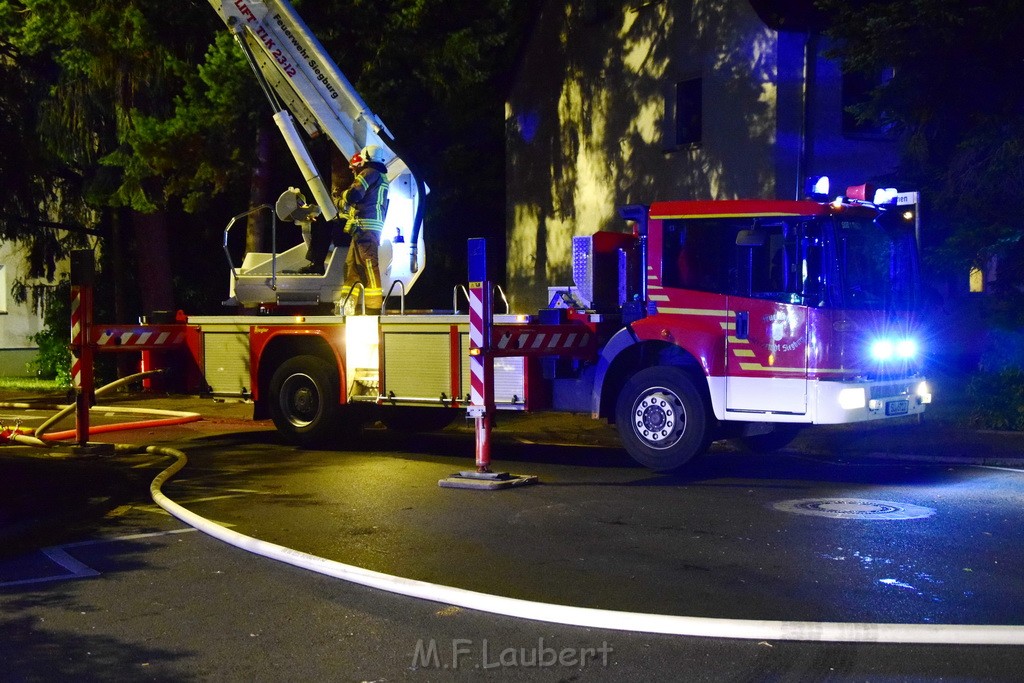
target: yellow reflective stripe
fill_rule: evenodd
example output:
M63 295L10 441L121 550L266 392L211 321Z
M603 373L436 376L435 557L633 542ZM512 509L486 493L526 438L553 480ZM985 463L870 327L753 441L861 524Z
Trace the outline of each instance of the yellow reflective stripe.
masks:
M368 296L371 291L375 290L380 293L382 284L378 282L375 276L374 269L370 267L365 267L366 275L366 280L365 286Z
M755 213L747 212L738 212L734 213L724 213L712 214L698 213L676 214L651 215L651 218L661 220L669 219L692 218L706 218L771 217L798 216L803 214L788 212L759 212Z
M741 362L739 367L743 370L750 371L785 372L802 373L807 372L806 368L798 367L767 367L757 363L745 363Z
M671 314L705 316L717 316L719 317L726 316L735 317L735 312L731 311L707 309L685 308L662 307L658 306L658 313Z

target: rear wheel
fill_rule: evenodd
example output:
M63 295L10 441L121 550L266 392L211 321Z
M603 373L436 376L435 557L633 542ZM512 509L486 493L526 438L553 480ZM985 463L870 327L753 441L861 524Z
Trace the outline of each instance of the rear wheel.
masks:
M700 392L685 371L676 367L656 366L641 370L628 380L619 396L616 407L617 428L625 449L636 461L653 470L663 472L676 470L707 448L709 431L707 408Z
M289 441L305 447L322 446L337 433L340 410L339 398L340 394L338 372L333 366L321 358L309 355L301 355L285 361L274 373L269 386L269 402L271 416L276 427Z

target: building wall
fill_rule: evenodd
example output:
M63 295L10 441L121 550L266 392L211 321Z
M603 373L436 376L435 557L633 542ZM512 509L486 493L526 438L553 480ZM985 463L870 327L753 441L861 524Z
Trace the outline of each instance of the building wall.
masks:
M807 171L806 175L828 175L833 182L834 194L841 194L848 186L871 182L888 182L895 172L899 158L899 148L895 141L877 137L844 134L842 127L843 102L841 93L842 77L839 64L824 57L821 53L826 46L816 38L813 43L815 55L809 74L811 81L808 91L810 96L805 152ZM917 188L901 187L902 190L913 190Z
M842 137L839 70L819 57L806 61L807 34L776 32L765 25L745 0L635 0L621 4L596 0L549 0L535 26L506 105L507 165L507 285L514 310L528 310L545 304L547 286L571 283L571 238L605 229L626 230L616 211L621 205L670 199L795 198L802 195L804 176L837 173L841 181L862 182L893 166L895 149L881 162L876 148L890 143L847 141ZM675 145L676 84L694 78L702 79L702 134L698 144Z
M11 290L15 282L27 280L27 256L24 247L10 242L1 242L0 247L0 377L29 376L34 374L28 367L28 362L35 358L37 347L29 338L43 329L42 302L30 294L27 301L20 303L16 302Z

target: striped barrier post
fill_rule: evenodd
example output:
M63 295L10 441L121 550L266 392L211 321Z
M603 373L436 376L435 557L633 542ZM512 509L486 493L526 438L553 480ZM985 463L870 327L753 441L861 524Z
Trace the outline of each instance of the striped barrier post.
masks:
M533 475L511 474L507 472L491 472L491 436L496 408L494 393L493 305L492 284L488 278L486 255L486 240L482 238L469 239L468 267L469 275L469 343L470 399L466 415L475 419L475 471L461 471L439 481L441 487L493 490L535 483L538 478Z
M76 397L76 439L79 446L83 448L87 445L90 425L89 420L89 410L94 398L93 352L89 340L93 318L93 286L95 279L95 259L92 250L77 250L71 253L71 281L72 285L71 324L72 379Z
M82 319L84 287L72 286L71 291L71 375L73 387L77 390L81 388L81 352L84 336L84 324Z
M476 439L475 460L477 471L482 473L490 472L490 440L493 423L494 400L493 381L493 358L490 354L490 330L493 323L493 309L490 283L488 279L486 257L486 241L480 237L469 240L469 278L470 376L471 392L468 413L474 418Z

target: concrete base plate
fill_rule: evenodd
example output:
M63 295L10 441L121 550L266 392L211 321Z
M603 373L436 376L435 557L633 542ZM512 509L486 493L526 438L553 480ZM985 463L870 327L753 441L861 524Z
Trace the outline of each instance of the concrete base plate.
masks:
M462 471L438 481L440 487L491 490L508 488L537 483L539 478L535 475L512 474L505 472L490 472Z
M73 455L87 457L113 455L115 451L115 446L113 443L97 442L89 442L84 445L78 445L72 446L70 450Z

